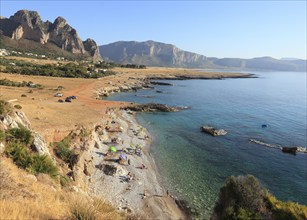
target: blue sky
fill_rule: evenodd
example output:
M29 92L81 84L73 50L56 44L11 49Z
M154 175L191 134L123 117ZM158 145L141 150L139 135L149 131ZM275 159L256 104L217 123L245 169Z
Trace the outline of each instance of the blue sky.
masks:
M58 15L64 17L72 27L76 28L81 39L92 38L100 45L122 40L134 40L138 41L153 40L173 44L182 49L213 57L234 57L247 58L265 56L271 56L276 58L287 57L293 57L306 59L306 1L98 1L52 1L48 0L32 1L1 0L1 15L7 17L22 9L34 10L38 11L44 21L48 19L53 22Z

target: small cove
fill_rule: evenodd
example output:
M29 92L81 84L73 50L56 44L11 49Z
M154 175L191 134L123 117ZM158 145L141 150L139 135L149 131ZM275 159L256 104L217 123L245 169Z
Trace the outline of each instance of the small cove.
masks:
M264 147L248 141L252 138L272 144L279 144L283 146L299 146L306 147L306 73L294 72L254 72L259 78L253 79L201 80L184 80L164 81L175 85L173 86L162 86L156 85L155 89L115 94L107 99L142 103L155 102L173 106L178 105L191 107L191 109L173 113L137 113L137 121L147 128L154 138L151 151L160 172L164 184L174 194L180 198L187 200L191 206L199 213L201 218L209 218L218 195L219 190L229 175L239 175L252 174L279 199L295 201L307 205L306 170L306 154L285 154L278 150ZM205 124L227 130L229 134L219 137L215 137L202 133L199 128ZM268 128L262 128L261 124L268 124ZM157 89L164 93L156 93Z

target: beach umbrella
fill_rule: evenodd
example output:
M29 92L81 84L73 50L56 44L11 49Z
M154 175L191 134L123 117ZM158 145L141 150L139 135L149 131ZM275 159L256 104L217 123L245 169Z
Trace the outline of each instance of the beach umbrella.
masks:
M108 149L111 151L115 153L116 151L117 153L117 149L113 146L112 146Z
M120 158L124 160L127 160L127 158L124 154L120 153Z

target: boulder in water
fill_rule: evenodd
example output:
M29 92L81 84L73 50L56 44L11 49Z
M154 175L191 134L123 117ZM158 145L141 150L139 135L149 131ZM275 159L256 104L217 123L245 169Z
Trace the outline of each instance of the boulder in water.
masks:
M297 147L282 147L282 152L287 153L296 154L298 149Z
M204 132L209 134L213 136L218 136L225 135L228 133L225 130L221 129L220 130L216 129L213 127L212 127L205 125L206 126L202 126L201 129Z

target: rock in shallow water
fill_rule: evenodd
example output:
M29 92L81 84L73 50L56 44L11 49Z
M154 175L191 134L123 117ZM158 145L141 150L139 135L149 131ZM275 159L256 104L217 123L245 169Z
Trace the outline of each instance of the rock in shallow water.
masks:
M202 126L201 129L204 132L209 134L213 136L218 136L225 135L228 133L225 130L221 129L220 130L216 129L213 127L212 127L205 125L206 126Z

